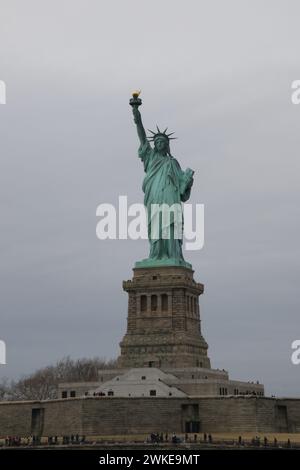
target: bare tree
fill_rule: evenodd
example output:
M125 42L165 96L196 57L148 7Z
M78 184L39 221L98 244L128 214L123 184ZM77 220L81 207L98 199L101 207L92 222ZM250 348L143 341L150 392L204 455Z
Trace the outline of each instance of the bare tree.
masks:
M0 386L0 401L8 400L11 399L11 387L12 383L5 377L1 379Z
M97 358L88 359L84 358L73 360L69 357L65 357L57 362L55 365L42 368L31 374L22 378L16 382L9 383L6 379L0 383L0 400L38 400L53 399L57 398L57 387L60 382L98 381L98 369L108 369L117 367L116 361L112 360L106 361L105 359Z

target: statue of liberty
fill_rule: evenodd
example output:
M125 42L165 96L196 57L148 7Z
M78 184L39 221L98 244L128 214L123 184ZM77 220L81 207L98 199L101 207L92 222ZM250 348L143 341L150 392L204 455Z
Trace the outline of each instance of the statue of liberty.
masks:
M130 101L140 143L138 154L144 165L145 177L143 182L144 204L147 210L148 228L148 237L150 244L150 251L149 258L136 263L136 267L173 266L184 266L191 269L191 265L184 260L182 252L183 224L183 217L182 202L189 200L193 179L193 171L189 168L183 172L177 160L171 155L170 142L175 137L170 137L173 133L167 135L167 129L161 132L157 125L157 132L151 131L152 136L147 137L142 121L140 112L138 108L142 103L138 92L134 92ZM150 144L151 140L155 144L152 148ZM165 212L162 208L171 209Z

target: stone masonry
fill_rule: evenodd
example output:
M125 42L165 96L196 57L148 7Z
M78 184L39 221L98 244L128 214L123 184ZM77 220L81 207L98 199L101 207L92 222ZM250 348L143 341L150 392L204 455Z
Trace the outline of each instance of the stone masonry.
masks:
M0 438L9 435L16 435L24 437L31 435L50 436L57 436L77 434L88 436L114 435L149 434L155 430L166 433L199 432L213 433L222 432L234 432L238 433L249 432L300 432L300 399L280 399L261 397L225 397L149 398L119 398L113 397L69 398L65 400L56 400L21 402L0 402Z
M199 297L203 292L204 286L193 279L193 270L184 267L167 266L154 268L135 268L133 279L123 282L123 289L129 294L128 305L128 311L127 332L120 344L121 352L119 363L119 368L148 367L167 368L190 367L198 367L210 369L210 361L207 355L208 346L201 333Z

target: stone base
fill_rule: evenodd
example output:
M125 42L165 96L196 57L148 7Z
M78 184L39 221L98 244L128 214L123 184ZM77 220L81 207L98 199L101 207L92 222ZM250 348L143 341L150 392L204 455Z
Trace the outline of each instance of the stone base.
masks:
M203 292L204 288L203 284L194 282L192 269L180 266L153 266L144 268L135 268L133 279L123 282L123 288L129 294L127 332L120 344L121 350L121 355L118 360L120 368L147 367L167 368L194 367L210 368L210 361L207 355L208 346L201 333L200 322L200 315L198 298Z
M2 435L26 437L30 435L52 436L75 435L95 436L124 435L132 436L134 434L150 435L153 430L169 434L190 432L195 433L236 433L236 439L245 432L256 433L292 432L300 433L300 399L280 399L260 397L229 396L231 397L199 397L183 398L171 397L165 398L153 397L131 398L99 397L71 398L63 400L30 401L22 402L0 402L0 426ZM40 418L38 422L32 419L34 409Z
M141 367L143 368L120 369L110 369L98 370L99 378L98 382L60 383L58 389L58 395L61 399L73 396L77 397L90 395L94 396L101 393L101 396L136 397L150 396L149 389L155 390L155 396L176 396L176 392L183 392L188 396L228 396L232 395L253 396L264 396L264 386L257 381L253 382L246 382L229 379L228 371L223 370L192 367L158 369L154 367ZM160 390L163 383L165 390ZM172 387L167 390L166 386Z
M192 269L192 265L184 260L172 259L173 258L167 259L156 260L149 258L143 260L135 262L135 268L147 268L171 266L184 267L190 269Z

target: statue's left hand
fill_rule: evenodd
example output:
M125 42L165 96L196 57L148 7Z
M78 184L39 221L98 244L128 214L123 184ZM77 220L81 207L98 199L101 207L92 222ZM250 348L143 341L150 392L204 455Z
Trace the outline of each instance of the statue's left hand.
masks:
M185 201L187 197L187 192L190 191L191 188L193 184L194 179L193 178L193 174L194 174L193 170L189 169L188 169L183 173L182 178L182 179L180 187L180 192Z
M194 180L193 175L194 175L194 171L189 168L187 168L184 174L184 178L186 182L186 185L189 189L192 185Z

